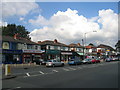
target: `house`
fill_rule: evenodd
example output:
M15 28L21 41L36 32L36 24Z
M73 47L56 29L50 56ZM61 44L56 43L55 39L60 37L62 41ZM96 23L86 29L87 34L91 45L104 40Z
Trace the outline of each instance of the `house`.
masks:
M68 61L72 55L72 52L70 50L68 45L58 42L58 40L56 39L53 41L48 40L42 41L38 41L38 45L39 43L41 45L41 49L44 50L45 50L44 60L56 59L61 60Z
M86 55L91 56L97 56L97 46L95 46L95 45L91 43L87 46L85 46L86 50L85 49Z
M6 63L26 63L33 62L33 60L37 59L35 58L40 58L42 53L40 45L34 42L33 42L30 40L23 38L20 37L16 35L13 36L15 37L7 36L2 36L2 45L1 43L2 47L1 45L2 49L2 59L3 61L1 62Z
M70 45L69 43L70 51L72 51L73 54L73 58L75 58L75 56L80 57L82 60L84 57L84 46L81 46L80 43L74 44L76 43L71 43Z
M110 46L102 44L100 44L99 46L98 44L97 51L97 55L100 56L105 57L114 56L115 54L115 49Z

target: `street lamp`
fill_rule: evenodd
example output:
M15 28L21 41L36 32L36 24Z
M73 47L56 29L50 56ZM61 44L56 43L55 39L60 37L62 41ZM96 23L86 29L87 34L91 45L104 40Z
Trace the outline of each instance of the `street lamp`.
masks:
M85 41L85 45L86 47L87 38L87 34L89 33L96 32L98 31L93 30L95 31L89 32L88 32L84 33Z
M87 32L85 33L84 34L85 42L85 46L86 46L87 36L86 34L91 33L91 32ZM86 47L85 48L85 51L84 52L86 56ZM98 32L95 30L93 31L92 32Z

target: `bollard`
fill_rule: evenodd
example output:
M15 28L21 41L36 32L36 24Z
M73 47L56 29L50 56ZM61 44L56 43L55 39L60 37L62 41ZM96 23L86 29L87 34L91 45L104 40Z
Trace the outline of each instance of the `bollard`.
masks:
M7 76L11 74L11 70L10 65L6 64L5 67L5 75Z

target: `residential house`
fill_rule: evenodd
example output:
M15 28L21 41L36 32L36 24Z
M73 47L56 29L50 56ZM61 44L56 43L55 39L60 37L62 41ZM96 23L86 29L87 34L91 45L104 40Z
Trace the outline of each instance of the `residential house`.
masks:
M42 53L40 45L34 42L33 42L30 40L23 38L20 37L16 35L13 36L15 37L6 36L2 36L2 57L3 63L25 63L34 62L32 61L39 57L40 58Z

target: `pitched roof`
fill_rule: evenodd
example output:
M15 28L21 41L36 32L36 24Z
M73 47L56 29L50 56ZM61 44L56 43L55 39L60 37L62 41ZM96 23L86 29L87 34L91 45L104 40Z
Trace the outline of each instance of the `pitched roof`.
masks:
M14 39L14 37L8 36L2 36L2 41L14 42L19 43L34 44L38 44L37 43L30 40L24 38Z
M67 46L67 45L59 42L49 41L51 40L46 40L38 43L41 45L50 45L63 46Z
M69 47L84 47L80 45L79 43L78 44L73 43L69 44ZM79 45L78 45L79 44Z
M99 44L97 48L104 48L112 50L112 51L115 50L115 49L110 46L102 44L100 44L100 46Z

